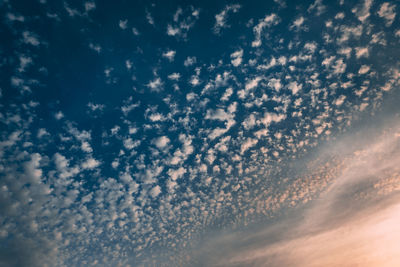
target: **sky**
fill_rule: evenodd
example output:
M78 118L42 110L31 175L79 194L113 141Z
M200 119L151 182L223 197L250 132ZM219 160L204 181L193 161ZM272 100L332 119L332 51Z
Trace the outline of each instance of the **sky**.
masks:
M373 0L174 1L36 0L0 0L0 267L41 266L273 266L374 266L391 267L400 266L400 167L400 41L400 2Z

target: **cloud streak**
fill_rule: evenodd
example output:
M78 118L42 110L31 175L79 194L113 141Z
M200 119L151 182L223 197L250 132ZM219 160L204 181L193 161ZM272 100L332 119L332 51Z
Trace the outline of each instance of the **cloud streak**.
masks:
M314 199L302 207L298 205L296 210L266 224L249 226L246 230L232 231L217 234L203 243L193 258L198 266L313 266L398 266L400 262L396 257L400 252L398 223L400 219L400 196L398 192L400 179L400 155L399 151L400 141L399 128L391 128L375 138L375 142L357 142L357 135L329 146L319 152L317 158L321 158L325 161L332 161L337 157L342 157L340 167L336 175L325 188L315 188Z

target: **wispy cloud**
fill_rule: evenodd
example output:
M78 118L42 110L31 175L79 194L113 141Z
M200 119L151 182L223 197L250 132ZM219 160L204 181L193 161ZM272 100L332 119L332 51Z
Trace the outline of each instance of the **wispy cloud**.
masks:
M290 212L285 216L260 225L247 226L245 230L234 230L217 233L213 233L213 237L206 240L194 254L193 262L199 266L203 264L210 266L367 266L396 266L400 263L397 256L400 251L398 222L400 218L400 197L398 193L400 178L400 155L399 151L400 141L399 127L387 129L382 135L374 136L375 138L361 142L357 141L357 135L335 143L319 152L317 158L324 159L317 164L332 162L337 157L341 157L340 163L320 174L318 180L323 180L334 170L335 174L324 189L320 184L314 184L313 200L303 207L298 202L296 212ZM317 166L309 165L306 176ZM381 194L376 193L381 187L387 187ZM309 186L304 178L304 183L300 187ZM288 195L289 202L296 197Z

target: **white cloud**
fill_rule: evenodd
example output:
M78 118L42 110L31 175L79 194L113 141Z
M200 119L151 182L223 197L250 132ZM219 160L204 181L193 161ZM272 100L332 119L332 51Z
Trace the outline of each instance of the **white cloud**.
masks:
M155 122L165 121L167 118L160 113L153 113L148 116L148 117L150 121Z
M131 138L126 138L125 140L124 138L123 144L126 149L131 150L136 147L140 145L140 141L139 140L135 140L135 141Z
M227 88L225 92L221 98L221 101L228 101L230 97L233 93L233 89L230 87L228 88Z
M352 11L357 17L360 21L364 23L369 17L370 15L370 9L373 3L373 0L364 0L363 4L358 4L358 6L353 8Z
M129 113L131 111L136 108L140 106L140 103L131 103L133 104L128 104L121 107L121 110L126 117Z
M170 50L165 52L161 55L166 58L171 62L174 61L174 58L176 54L176 51Z
M146 18L148 23L154 26L155 22L154 23L154 19L151 14L147 9L146 12Z
M99 44L89 43L89 48L97 52L98 53L100 53L102 50L102 48Z
M338 59L337 61L336 59L335 65L332 66L333 69L333 73L337 74L341 74L345 72L347 66L343 59Z
M268 15L263 19L259 21L259 22L253 29L255 35L255 39L252 43L253 48L254 47L258 47L261 46L262 42L262 35L261 35L264 28L269 27L276 25L280 22L280 18L275 14L273 13L269 15Z
M172 36L180 37L186 39L187 37L188 32L192 29L199 18L200 10L196 9L192 6L190 6L186 9L184 10L181 8L179 6L173 17L173 22L167 25L167 35Z
M280 79L272 78L271 78L268 83L268 85L276 91L279 91L282 87L281 81Z
M56 113L55 113L54 117L58 120L62 119L64 116L64 114L60 111Z
M167 35L171 36L175 36L179 34L180 34L180 29L176 27L174 27L170 25L168 25L167 28Z
M243 49L241 49L236 51L230 55L231 59L231 62L233 66L238 67L242 62L243 53Z
M261 80L262 80L262 77L260 76L259 76L255 77L255 78L248 81L247 82L245 86L245 89L246 91L249 90L256 88Z
M173 73L169 75L168 74L168 79L176 81L180 81L179 80L181 76L179 73Z
M310 14L313 11L315 11L316 15L319 16L326 11L326 6L322 4L322 0L315 0L313 4L311 4L307 10Z
M302 16L301 16L295 20L290 27L290 29L294 29L298 31L299 30L303 28L304 28L304 24L305 18Z
M299 84L295 81L291 82L290 82L288 86L288 90L289 89L291 90L293 95L298 94L296 93L302 89L302 84Z
M87 1L86 3L85 1L84 8L85 6L85 11L88 12L94 10L96 7L96 5L94 1Z
M49 134L46 129L42 128L41 127L38 131L37 136L37 138L42 138L44 136L48 136Z
M174 181L180 178L186 173L186 169L182 167L178 168L180 169L171 169L167 172L169 176L170 176L173 181Z
M197 61L196 57L192 56L194 57L187 57L184 62L184 66L186 67L194 65Z
M240 152L242 154L250 148L257 144L259 140L251 138L247 138L241 145Z
M256 118L254 114L250 114L249 117L248 117L244 120L242 124L245 129L248 130L252 129L256 124Z
M128 20L126 19L124 20L120 20L119 23L119 27L124 30L127 29L128 25Z
M205 119L215 120L226 121L230 120L232 118L232 114L226 112L222 109L210 110L212 109L208 110L207 109L207 113Z
M132 33L136 36L140 35L140 34L137 28L133 27L132 28Z
M152 198L156 198L161 192L161 187L158 185L157 185L151 189L149 193Z
M265 125L265 127L269 127L269 126L272 122L276 122L277 123L287 118L285 114L279 114L268 112L267 111L264 115L264 117L260 119L260 123L261 123Z
M154 80L150 81L147 85L151 90L152 91L159 92L161 91L163 87L163 83L159 77L156 77Z
M200 83L201 82L198 76L194 75L190 78L189 83L193 86L198 86Z
M22 54L20 57L19 55L20 67L18 69L19 72L24 72L28 66L29 67L33 62L31 57L23 56Z
M366 65L362 65L359 70L358 73L358 74L362 74L360 75L368 73L370 69L370 67Z
M227 18L230 12L235 13L237 13L241 7L239 4L233 4L231 5L227 5L219 14L215 15L215 20L216 20L213 30L215 34L220 34L222 29L224 28L228 28L231 26L227 25Z
M6 16L9 21L14 22L14 21L23 22L25 21L25 19L22 15L18 15L13 13L7 13Z
M213 129L209 135L207 136L212 140L213 140L218 137L226 133L229 130L226 128L222 128L218 127L214 129Z
M22 33L23 37L23 41L27 44L29 44L35 46L39 46L40 44L40 42L36 34L33 33L28 31L25 31Z
M98 111L102 111L105 107L105 105L101 104L97 104L90 102L89 101L88 105L87 105L92 112Z
M81 164L82 168L85 169L92 170L98 167L99 165L100 167L101 162L93 158L89 158Z
M343 104L346 98L346 96L344 95L342 95L337 98L339 99L336 99L335 104L337 106L339 106Z
M356 52L356 56L357 58L364 57L368 57L369 55L369 51L368 47L359 47L355 48Z
M379 16L385 19L386 21L386 26L391 26L395 19L396 15L395 11L396 5L392 5L388 2L384 2L380 7L379 11L377 12Z
M170 142L170 139L166 136L162 136L158 138L153 140L153 142L156 146L158 148L162 150L163 149L165 149Z

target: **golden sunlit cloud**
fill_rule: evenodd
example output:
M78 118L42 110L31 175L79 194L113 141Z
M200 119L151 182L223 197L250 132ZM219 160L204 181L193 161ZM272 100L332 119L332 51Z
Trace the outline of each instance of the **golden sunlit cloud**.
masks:
M400 230L398 226L400 222L400 154L400 139L397 129L391 128L373 139L375 143L370 140L359 142L353 137L336 143L336 148L330 147L320 151L320 157L336 162L339 154L342 158L338 164L326 164L332 167L321 172L321 168L317 168L304 176L303 183L297 182L299 192L305 188L314 193L313 198L302 211L279 220L274 224L266 226L254 226L253 230L246 229L246 233L234 232L222 234L205 242L195 257L207 253L209 258L199 261L209 266L366 266L374 266L391 267L400 266ZM294 201L298 202L297 207L306 202L295 194L288 193L287 202ZM318 178L308 179L316 174ZM315 183L318 179L325 182Z

